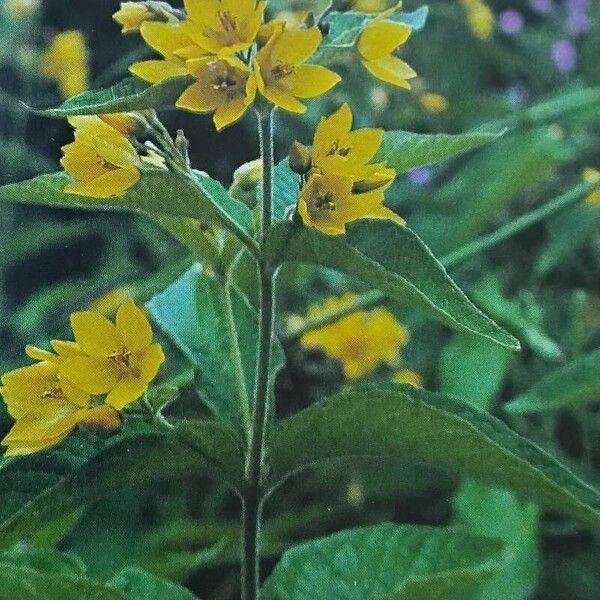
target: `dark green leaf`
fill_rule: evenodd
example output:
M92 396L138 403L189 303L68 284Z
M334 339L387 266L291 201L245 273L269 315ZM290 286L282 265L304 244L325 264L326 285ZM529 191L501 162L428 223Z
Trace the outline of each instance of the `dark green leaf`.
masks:
M328 537L308 542L287 551L265 584L261 594L262 600L313 600L317 598L343 600L440 600L460 597L455 595L471 588L494 574L494 559L498 556L501 545L498 541L467 534L458 530L416 526L401 526L393 524L383 524L376 526L346 530Z
M65 173L43 175L27 181L0 187L0 201L10 201L55 207L91 210L135 211L155 215L165 215L194 218L206 225L228 227L226 216L247 232L252 232L252 220L250 212L243 204L231 198L223 186L204 173L196 172L196 181L171 172L154 171L144 173L139 183L120 197L111 199L92 199L63 192L64 187L73 180Z
M138 598L141 600L197 600L197 597L192 594L189 590L177 584L157 577L137 568L129 568L123 570L118 573L108 582L107 586L126 593L134 598Z
M596 402L600 396L600 348L584 356L578 358L544 377L529 390L510 401L504 408L509 412L515 414L534 412L549 412L566 407L574 407L589 402Z
M76 555L59 553L52 550L21 547L17 546L14 549L0 553L0 565L10 564L18 567L31 569L49 574L63 574L76 576L85 573L85 565Z
M184 353L197 370L199 393L209 408L221 419L238 430L241 424L236 375L231 359L231 342L228 328L223 287L215 278L205 272L198 266L191 269L163 292L154 297L147 305L150 313L156 323ZM238 330L238 336L244 371L246 390L251 398L254 388L258 326L257 315L241 293L233 288L232 295L234 317ZM270 371L272 379L283 363L283 352L279 343L274 342Z
M455 329L482 336L500 345L513 349L519 349L518 341L499 327L473 305L447 274L444 268L413 231L384 220L364 220L349 225L347 232L344 236L329 236L295 223L279 223L271 230L266 251L273 262L297 262L315 264L335 269L357 277L388 295L392 299L421 309L431 316Z
M415 459L453 468L485 482L508 488L525 498L567 514L595 528L600 528L600 494L594 486L577 476L555 458L530 441L518 435L497 419L453 398L431 393L408 385L387 384L356 386L317 404L277 424L272 431L270 451L274 481L282 480L289 474L326 459L350 458L363 455Z
M129 77L118 83L108 88L97 90L87 91L68 99L56 108L44 109L32 109L36 113L47 117L60 118L71 116L136 111L174 106L176 100L193 81L191 77L183 76L168 79L160 83L151 85L135 77Z
M154 433L142 434L116 442L89 460L80 468L59 478L54 477L19 510L0 523L0 548L7 548L18 542L29 539L49 522L71 513L81 507L119 489L162 479L186 477L191 473L210 475L236 485L242 469L242 452L237 439L231 431L213 422L197 422L187 427L193 427L194 445L186 441L190 436L189 429L183 435L176 432L168 434ZM18 485L20 479L16 478L14 485Z

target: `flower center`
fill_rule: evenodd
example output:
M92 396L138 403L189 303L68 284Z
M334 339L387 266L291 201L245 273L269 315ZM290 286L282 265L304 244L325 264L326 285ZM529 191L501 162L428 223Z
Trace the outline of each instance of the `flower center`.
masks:
M315 206L319 211L330 212L335 211L334 194L330 191L318 194L315 199Z
M328 156L338 155L339 156L346 157L352 152L352 147L345 147L341 146L341 140L337 139L332 145L327 155Z
M42 399L61 399L65 398L63 391L59 384L56 384L55 386L43 392L41 396Z
M283 63L279 62L271 68L271 73L275 78L280 79L289 76L295 72L295 65L288 63Z
M108 358L114 362L118 366L127 369L129 369L131 365L131 358L132 354L131 351L123 349L116 352L109 356Z
M228 11L219 11L217 14L219 22L223 30L228 33L233 33L237 31L237 25L236 18Z

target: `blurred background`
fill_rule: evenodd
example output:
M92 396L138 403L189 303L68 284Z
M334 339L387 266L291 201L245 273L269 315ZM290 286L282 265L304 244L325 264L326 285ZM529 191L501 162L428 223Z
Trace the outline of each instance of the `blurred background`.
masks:
M442 255L540 205L580 182L585 169L600 168L600 87L600 31L600 3L590 0L431 0L428 23L402 48L402 57L420 74L409 92L386 86L369 76L352 53L334 68L345 78L322 102L311 102L307 118L277 114L278 158L283 158L293 138L309 143L316 120L349 101L360 127L369 125L427 133L457 133L477 128L493 131L510 128L501 140L469 155L401 175L387 198L437 255ZM576 407L508 417L501 406L557 369L600 346L600 208L591 201L581 203L453 269L452 275L471 298L524 343L519 355L449 331L403 307L388 307L411 333L399 367L416 373L425 388L457 395L480 408L502 416L513 427L597 478L600 429L598 383ZM314 471L287 484L267 506L266 571L290 543L350 526L387 520L433 524L460 522L475 531L505 538L512 567L474 597L485 599L596 599L600 588L600 548L588 533L552 515L543 515L505 491L490 488L420 464L357 464L354 469ZM3 203L0 218L0 373L24 364L23 347L65 334L69 312L89 306L110 313L127 293L142 303L174 280L195 262L187 250L147 219L129 215L65 211ZM0 184L5 184L59 169L60 147L72 139L68 124L35 116L23 106L49 107L82 90L107 86L125 77L129 64L151 54L137 35L123 36L111 18L118 1L0 0ZM137 489L102 502L49 533L46 542L81 554L92 572L104 575L132 562L184 583L205 599L237 597L237 500L217 484L190 479L183 484ZM210 118L173 111L162 114L169 129L182 128L190 139L192 164L230 185L237 166L258 157L254 116L216 135ZM336 360L287 340L286 365L277 382L278 413L285 416L344 384L343 370ZM287 267L279 285L282 334L289 316L304 314L310 305L348 290L364 291L355 280L315 267ZM307 10L322 11L324 2L269 1L270 13L285 12L288 19L303 19ZM169 347L169 365L163 380L178 381L189 370L175 348ZM193 382L188 383L177 409L182 415L202 412ZM377 0L348 0L355 10L377 10L391 3ZM18 502L22 493L3 478L0 487ZM80 433L70 444L93 443L91 434ZM0 434L9 429L9 416L0 412ZM404 10L416 9L424 3L406 0ZM368 377L390 377L384 366ZM240 284L251 292L252 285L240 274Z

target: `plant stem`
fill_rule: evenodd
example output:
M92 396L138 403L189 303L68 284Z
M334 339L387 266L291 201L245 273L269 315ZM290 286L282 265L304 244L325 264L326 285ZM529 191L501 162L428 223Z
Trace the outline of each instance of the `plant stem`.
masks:
M274 271L261 254L258 261L260 292L259 300L260 308L258 350L254 406L250 439L245 468L245 486L242 496L242 570L241 574L242 600L256 600L258 596L259 582L260 540L262 499L261 480L265 446L265 436L268 420L270 395L269 382L269 367L274 326ZM273 182L273 118L271 106L266 110L258 112L261 153L263 163L260 236L262 245L272 222Z
M230 342L231 357L235 373L237 392L243 427L247 437L249 437L251 425L250 403L249 398L240 348L240 344L234 317L230 283L227 280L223 282L224 286L224 300L227 324Z
M582 183L544 205L514 220L493 232L475 240L442 257L439 261L447 268L452 268L471 258L480 254L537 223L576 203L587 193L599 185L598 184ZM360 295L353 301L338 309L327 312L315 319L308 320L287 332L287 339L296 339L308 332L322 327L332 323L347 315L360 310L367 310L386 302L387 296L378 290L373 290Z

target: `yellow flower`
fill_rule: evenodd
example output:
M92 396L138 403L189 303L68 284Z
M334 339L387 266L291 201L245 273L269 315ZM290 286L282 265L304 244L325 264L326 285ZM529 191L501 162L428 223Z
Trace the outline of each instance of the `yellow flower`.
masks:
M350 378L357 378L371 372L381 363L395 364L399 357L399 349L409 341L409 333L395 318L389 311L382 307L371 311L357 311L321 328L308 332L301 337L300 344L306 348L320 348L341 362L346 376ZM310 307L306 316L311 319L318 318L324 314L344 307L356 299L356 294L347 293L339 297L329 298L322 304Z
M397 23L384 20L398 10L399 5L382 13L367 25L358 38L357 48L363 64L372 75L390 84L406 89L411 87L407 80L416 77L416 73L409 65L393 54L404 44L410 35L412 28L402 23Z
M236 57L211 57L213 58L192 59L187 61L187 67L189 71L195 78L196 82L186 89L176 102L177 107L195 112L208 113L214 113L213 120L218 131L239 120L245 113L256 97L256 79L245 64Z
M9 414L16 421L1 443L7 448L5 456L25 455L43 450L62 442L77 425L93 426L100 427L104 430L114 430L120 426L119 416L113 408L103 405L93 407L90 403L90 395L73 384L60 373L60 358L50 353L45 353L55 358L51 361L45 361L6 373L2 378L2 387L0 391L6 403Z
M600 171L593 168L588 167L583 170L582 176L584 180L589 183L598 182L599 186L598 188L593 190L587 195L585 200L588 204L596 206L600 206Z
M7 0L6 7L8 12L14 16L21 17L26 17L31 15L37 11L40 5L40 0Z
M139 399L145 392L151 381L155 378L165 358L160 344L152 342L152 329L143 311L136 306L132 300L128 298L117 310L116 325L100 314L89 311L72 313L71 323L76 343L85 355L67 358L60 366L60 374L90 394L108 394L104 402L118 411Z
M45 77L57 82L63 97L68 98L78 94L87 89L88 83L88 64L87 51L83 35L78 31L65 31L55 36L42 56L41 69L41 74Z
M391 181L383 186L369 191L358 193L354 192L355 180L350 176L316 172L310 175L307 182L300 191L297 210L304 224L329 235L337 235L345 233L346 224L364 218L376 218L389 219L403 226L405 221L395 213L383 205L384 197L384 191L391 185Z
M448 107L448 101L446 97L440 94L432 93L426 93L420 96L419 101L421 105L426 111L434 113L440 113L446 111Z
M120 10L113 14L113 20L122 26L122 33L124 34L133 33L139 31L143 22L153 19L153 14L146 5L140 2L121 2L120 6Z
M352 123L352 114L348 104L343 104L340 109L330 116L321 118L314 134L312 164L317 171L352 176L359 187L371 187L368 183L379 182L379 187L390 184L395 177L395 170L386 167L385 163L368 164L376 154L381 144L383 136L383 129L367 128L351 131Z
M495 20L494 14L487 4L480 0L460 0L466 10L469 26L474 35L482 40L489 39L492 34Z
M140 31L143 39L149 46L156 50L163 56L164 60L150 60L134 63L128 68L131 73L150 83L156 83L172 77L187 75L186 60L206 56L207 52L195 44L192 39L185 34L181 24L175 25L160 22L146 21L141 26Z
M306 112L306 106L297 99L312 98L325 93L341 80L338 75L322 66L304 63L317 49L322 39L321 31L316 27L305 29L286 29L284 24L280 23L266 45L259 50L254 60L254 69L259 92L273 104L290 112L301 113Z
M253 44L261 24L265 8L265 2L253 0L183 0L187 13L187 20L183 22L182 29L197 44L208 52L222 56L229 56L247 49Z
M64 192L95 198L108 198L122 195L139 181L141 162L135 149L127 137L96 116L88 117L73 117L68 120L75 128L75 141L61 148L64 154L60 164L76 181L64 187Z
M416 387L422 387L424 382L423 378L420 374L416 372L411 370L406 369L404 370L400 370L395 372L392 377L393 380L398 383L404 383L412 385Z

